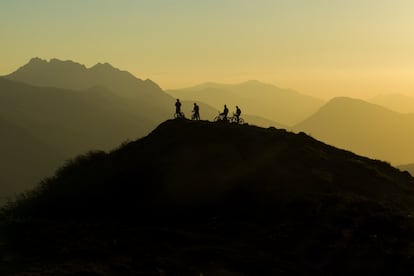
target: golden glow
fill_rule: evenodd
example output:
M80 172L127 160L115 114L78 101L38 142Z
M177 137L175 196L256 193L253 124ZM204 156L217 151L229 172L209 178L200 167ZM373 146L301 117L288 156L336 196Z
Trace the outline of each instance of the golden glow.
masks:
M98 62L108 62L119 68L130 71L140 78L150 78L166 89L184 87L207 81L232 83L255 79L298 90L303 93L324 98L342 95L365 98L382 93L401 93L414 96L414 16L414 2L406 0L351 0L347 1L269 0L250 1L244 0L214 0L210 1L172 0L135 1L83 0L66 1L44 0L4 0L0 9L0 33L2 40L0 55L0 75L9 74L33 57L69 59L83 63L89 67Z

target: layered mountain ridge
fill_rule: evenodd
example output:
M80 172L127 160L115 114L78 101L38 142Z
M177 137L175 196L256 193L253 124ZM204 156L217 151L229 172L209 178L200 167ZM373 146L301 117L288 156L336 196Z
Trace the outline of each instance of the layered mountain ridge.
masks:
M84 90L97 85L104 86L121 96L129 97L134 96L138 93L144 93L149 95L150 92L155 93L164 93L156 83L148 79L144 80L137 78L128 72L119 70L108 63L98 63L90 68L79 63L68 60L64 61L54 58L49 61L38 58L32 58L28 63L5 77L9 79L19 81L38 86L51 86L61 88L76 90Z
M222 84L210 82L187 88L170 90L166 91L173 96L188 100L193 100L198 99L216 108L221 109L223 105L234 106L238 105L247 114L256 114L280 123L287 126L291 126L301 121L314 112L325 103L324 101L313 97L301 94L299 92L289 89L283 89L273 85L253 80L237 84Z
M68 159L89 150L110 150L125 141L143 136L163 121L173 117L175 99L166 93L156 84L150 80L142 80L125 71L120 70L107 63L99 63L90 68L76 62L53 59L48 61L33 57L30 62L7 76L0 77L0 117L21 130L20 137L15 137L15 142L27 141L27 148L45 148L44 161L40 162L33 155L9 152L0 156L0 163L5 166L0 191L4 197L10 197L26 188L32 187L42 179L50 175L55 167ZM199 101L201 118L213 120L218 114L218 110ZM244 119L250 123L266 126L278 124L257 116L247 116L243 114ZM183 110L190 118L193 102L183 101ZM15 162L8 162L9 158L16 160L23 158L18 167ZM23 173L35 170L39 173ZM28 140L27 135L34 138ZM52 148L53 154L48 154ZM52 155L60 158L51 158Z
M292 128L296 131L303 131L324 142L367 156L390 162L397 165L400 164L411 163L414 158L414 145L412 142L414 138L414 114L404 114L392 111L376 104L372 104L362 100L345 97L337 97L330 101L311 116L302 122Z

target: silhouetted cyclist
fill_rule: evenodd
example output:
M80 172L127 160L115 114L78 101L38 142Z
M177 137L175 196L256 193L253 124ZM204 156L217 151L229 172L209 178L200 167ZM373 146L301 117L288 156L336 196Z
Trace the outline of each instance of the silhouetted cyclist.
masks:
M236 113L234 115L236 118L238 124L239 122L241 113L241 109L237 106L236 107Z
M226 105L224 105L224 111L221 113L220 114L223 118L223 120L227 120L227 116L229 111Z
M195 103L194 102L193 113L192 119L195 120L200 120L199 110L199 106Z
M176 110L176 116L178 117L182 117L181 108L181 101L180 103L179 99L177 99L175 104Z

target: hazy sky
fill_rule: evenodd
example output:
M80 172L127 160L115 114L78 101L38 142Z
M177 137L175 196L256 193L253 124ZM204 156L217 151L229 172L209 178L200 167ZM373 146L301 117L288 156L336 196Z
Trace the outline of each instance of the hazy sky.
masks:
M150 78L166 89L188 86L202 82L211 81L231 83L255 79L298 90L304 93L326 98L336 95L348 95L362 98L381 93L402 93L414 95L414 1L409 0L180 0L0 0L0 75L8 74L27 62L31 57L70 59L91 66L98 62L108 62L117 67L129 71L140 78Z

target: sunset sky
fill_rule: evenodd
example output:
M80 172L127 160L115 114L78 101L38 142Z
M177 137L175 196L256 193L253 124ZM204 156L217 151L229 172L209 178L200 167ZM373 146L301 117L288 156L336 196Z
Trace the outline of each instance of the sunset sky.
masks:
M189 86L208 81L232 83L255 79L323 98L342 95L364 98L387 93L400 93L414 96L414 1L408 0L213 0L206 1L182 0L1 0L0 7L0 76L10 73L33 57L73 60L91 66L98 62L108 62L118 68L129 71L140 78L150 78L166 89Z

